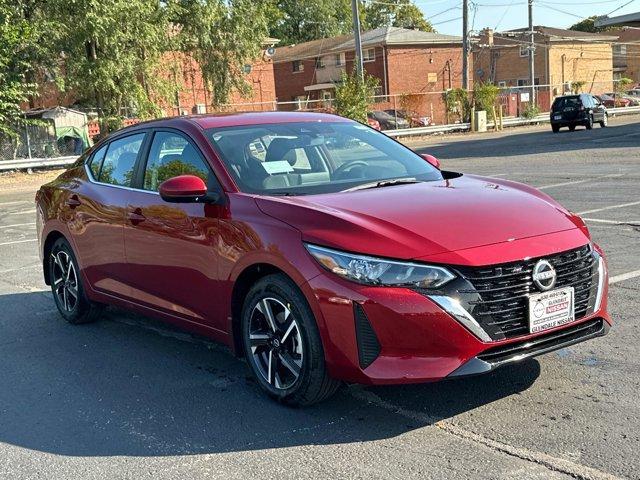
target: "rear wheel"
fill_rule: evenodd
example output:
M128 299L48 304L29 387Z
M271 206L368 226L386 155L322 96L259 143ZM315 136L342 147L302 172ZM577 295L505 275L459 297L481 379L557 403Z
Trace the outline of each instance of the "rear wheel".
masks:
M255 378L263 390L273 398L290 405L308 405L322 401L335 393L341 383L328 376L320 336L314 316L304 297L295 284L286 275L274 274L261 279L251 289L245 300L242 315L242 329L243 343L247 360Z
M560 129L560 126L558 125L552 125L552 129L553 133L558 133Z
M60 238L54 244L49 255L48 265L51 288L56 305L61 315L71 324L79 324L92 322L97 320L102 311L102 306L89 301L86 297L77 261L71 247L66 239Z
M576 125L571 125L568 127L570 131L574 131L576 127Z
M589 116L585 125L585 126L587 130L591 130L593 127L594 122L593 117L594 116L590 115Z
M608 126L608 115L604 113L603 120L599 122L599 123L602 128L604 128Z

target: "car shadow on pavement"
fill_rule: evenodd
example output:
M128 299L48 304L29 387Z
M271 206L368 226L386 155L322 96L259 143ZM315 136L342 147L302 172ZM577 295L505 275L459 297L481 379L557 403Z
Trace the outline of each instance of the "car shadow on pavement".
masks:
M552 133L550 125L547 130L524 131L520 133L507 131L508 135L496 135L490 132L483 136L464 137L456 138L456 142L446 142L433 145L421 146L414 149L419 153L428 153L435 156L440 160L482 157L505 157L522 156L558 152L571 152L588 149L599 148L613 148L636 147L640 139L638 132L638 122L629 124L617 125L604 128L597 126L589 131L580 126L573 132L563 128L558 134Z
M306 408L288 408L265 397L251 378L246 364L236 358L225 348L174 330L156 321L116 311L109 311L103 320L88 325L72 326L60 319L47 292L0 295L0 399L0 442L39 451L70 456L162 456L244 451L305 445L336 444L391 438L525 390L533 384L541 370L537 361L529 361L483 376L428 384L391 387L345 387L333 398L321 404ZM396 415L382 404L419 412L409 421Z

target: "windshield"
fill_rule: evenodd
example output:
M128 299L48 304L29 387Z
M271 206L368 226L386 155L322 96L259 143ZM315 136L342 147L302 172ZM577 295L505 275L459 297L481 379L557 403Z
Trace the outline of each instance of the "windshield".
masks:
M442 180L441 172L412 151L375 130L355 122L301 122L227 127L207 130L207 135L241 191L269 195L303 195L344 191L361 185L379 182L381 187L406 182L407 178L414 182ZM396 179L403 179L403 182L385 183Z

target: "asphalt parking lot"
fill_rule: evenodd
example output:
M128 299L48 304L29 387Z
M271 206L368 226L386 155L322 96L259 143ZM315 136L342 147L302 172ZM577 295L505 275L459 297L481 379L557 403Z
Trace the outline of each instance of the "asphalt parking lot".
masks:
M33 188L0 193L0 479L133 478L137 479L254 478L454 478L469 479L640 478L640 207L640 119L630 117L611 120L610 128L552 134L548 126L493 134L429 138L410 146L440 158L444 169L481 174L525 182L540 188L586 218L593 237L607 252L611 278L609 308L616 323L609 335L479 377L425 385L394 387L347 387L328 402L305 409L290 409L266 399L249 377L248 367L221 347L172 330L155 321L112 310L98 323L74 327L61 320L42 278L35 239Z

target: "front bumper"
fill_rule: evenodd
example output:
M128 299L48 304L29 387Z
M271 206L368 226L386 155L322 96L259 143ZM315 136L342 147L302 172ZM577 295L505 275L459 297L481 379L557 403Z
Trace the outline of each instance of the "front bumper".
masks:
M429 382L446 378L487 372L504 365L542 354L606 334L611 322L607 310L606 268L603 272L601 299L599 305L574 322L536 334L525 333L509 338L487 338L477 334L455 315L446 311L429 296L409 289L364 286L345 281L329 273L322 274L310 280L308 286L313 292L316 315L321 316L321 333L330 375L349 382L369 384L392 384Z

